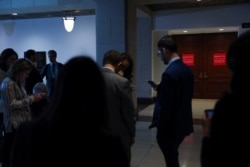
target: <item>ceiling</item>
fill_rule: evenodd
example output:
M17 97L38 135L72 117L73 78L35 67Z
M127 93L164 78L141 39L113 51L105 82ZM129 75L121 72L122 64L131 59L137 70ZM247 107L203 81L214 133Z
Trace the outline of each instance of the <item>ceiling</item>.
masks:
M25 11L24 9L24 13L18 13L18 15L14 15L7 13L9 14L0 14L0 20L8 20L25 19L43 18L61 17L64 16L77 16L90 15L94 15L95 13L95 9L85 9L83 10L71 10L51 11L33 12L31 12L25 13L26 9Z
M230 5L236 5L246 3L250 3L250 0L199 0L201 1L193 0L137 0L138 4L140 4L148 8L149 9L154 12L158 11L167 10L186 9L204 8L207 7L214 7Z
M29 0L23 0L19 7L17 3L15 7L11 7L1 8L1 6L5 5L4 3L0 4L0 19L1 20L25 19L38 18L61 17L64 15L80 16L81 15L95 15L95 5L94 0L58 0L56 5L52 4L50 7L48 4L39 6L40 5L32 6L36 0L31 1ZM230 5L235 5L247 3L250 3L250 0L203 0L199 2L196 0L136 0L137 7L148 13L153 14L159 11L167 11L181 9L193 9L202 8L223 6ZM12 0L5 0L4 2L8 2L12 5L18 1ZM17 11L18 15L12 15L10 14ZM41 3L45 3L49 1L39 1ZM33 3L31 6L30 2Z

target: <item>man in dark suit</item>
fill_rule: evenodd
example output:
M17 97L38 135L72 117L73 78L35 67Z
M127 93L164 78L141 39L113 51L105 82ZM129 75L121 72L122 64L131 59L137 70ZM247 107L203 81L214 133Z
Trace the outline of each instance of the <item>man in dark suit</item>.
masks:
M167 67L162 76L161 81L157 88L157 95L152 122L149 128L157 127L157 135L156 133L157 142L164 156L165 162L167 167L179 167L178 153L179 145L183 142L184 138L193 132L192 104L193 89L194 81L193 73L191 69L187 65L183 63L177 52L177 45L171 36L166 35L159 40L157 45L159 50L158 55Z
M31 61L34 66L30 73L29 72L29 76L26 78L25 87L27 94L33 94L33 91L32 91L35 84L39 82L43 82L42 78L37 68L36 67L37 62L36 51L32 49L30 49L26 51L24 55L25 58Z
M127 153L128 158L131 160L131 147L135 141L135 121L134 106L131 91L130 83L127 78L121 76L116 73L120 70L122 58L119 52L115 50L110 50L105 53L103 60L103 67L102 71L106 84L107 91L108 107L110 118L109 120L111 129L120 136Z
M50 63L44 65L40 72L40 74L42 77L43 79L46 75L46 84L48 92L48 101L50 101L51 100L54 89L55 82L57 78L57 77L63 66L63 64L59 62L58 63L56 59L57 57L57 52L54 50L49 50L48 53L48 55Z

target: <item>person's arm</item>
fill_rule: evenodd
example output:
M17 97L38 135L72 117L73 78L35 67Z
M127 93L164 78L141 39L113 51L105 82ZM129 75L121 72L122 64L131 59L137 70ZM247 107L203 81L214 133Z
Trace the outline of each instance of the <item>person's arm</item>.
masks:
M23 95L20 89L14 81L9 81L2 84L2 93L4 101L9 105L11 109L13 109L25 107L29 106L34 100L34 98L35 97L31 96L22 97ZM20 98L21 97L23 98Z
M204 138L205 137L210 137L210 130L211 118L206 118L206 120L204 120L203 127Z
M167 128L171 118L172 112L174 112L175 103L176 97L177 99L176 88L177 90L176 85L177 85L175 80L173 77L166 73L164 73L162 77L160 85L157 96L158 100L157 105L159 106L158 109L159 118L157 127L160 128L164 129Z
M208 165L210 161L209 159L211 150L210 142L211 142L210 134L211 118L212 117L208 117L204 112L203 123L203 135L201 147L201 152L200 157L201 163L201 167L206 167L210 166Z
M116 73L119 74L120 76L124 76L124 72L121 70L120 70Z
M131 136L131 145L135 143L135 125L136 121L134 115L134 105L132 97L130 85L128 80L127 79L125 83L124 81L121 89L122 95L122 112L123 120L124 120L129 132Z
M40 71L41 78L43 79L44 77L45 75L46 77L48 65L47 63L46 65L44 65Z

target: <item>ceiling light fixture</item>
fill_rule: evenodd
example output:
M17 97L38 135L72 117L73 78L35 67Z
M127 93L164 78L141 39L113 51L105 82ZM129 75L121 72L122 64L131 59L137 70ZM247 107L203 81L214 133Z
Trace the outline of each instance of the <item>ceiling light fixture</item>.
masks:
M77 17L73 17L71 16L69 17L63 17L64 25L64 26L67 32L71 32L73 30L74 26L75 18Z

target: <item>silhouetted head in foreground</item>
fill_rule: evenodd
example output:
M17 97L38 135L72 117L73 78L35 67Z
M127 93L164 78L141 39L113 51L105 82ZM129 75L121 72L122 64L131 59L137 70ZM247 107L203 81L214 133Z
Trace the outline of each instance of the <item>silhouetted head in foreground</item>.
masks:
M239 92L245 91L249 87L250 83L249 79L247 79L247 76L249 76L249 72L250 52L250 31L245 31L247 32L242 33L231 45L228 50L227 55L227 64L233 75L232 77L231 84L231 90L234 91L241 91Z
M70 124L74 124L77 126L83 126L81 127L89 126L94 129L97 127L105 127L107 124L108 113L107 111L105 93L104 80L99 68L95 61L89 57L85 56L79 56L70 59L64 66L58 77L56 85L55 92L51 104L52 104L49 112L54 112L53 117L57 120L59 120L59 123L65 124L65 120ZM93 119L95 120L93 124Z

